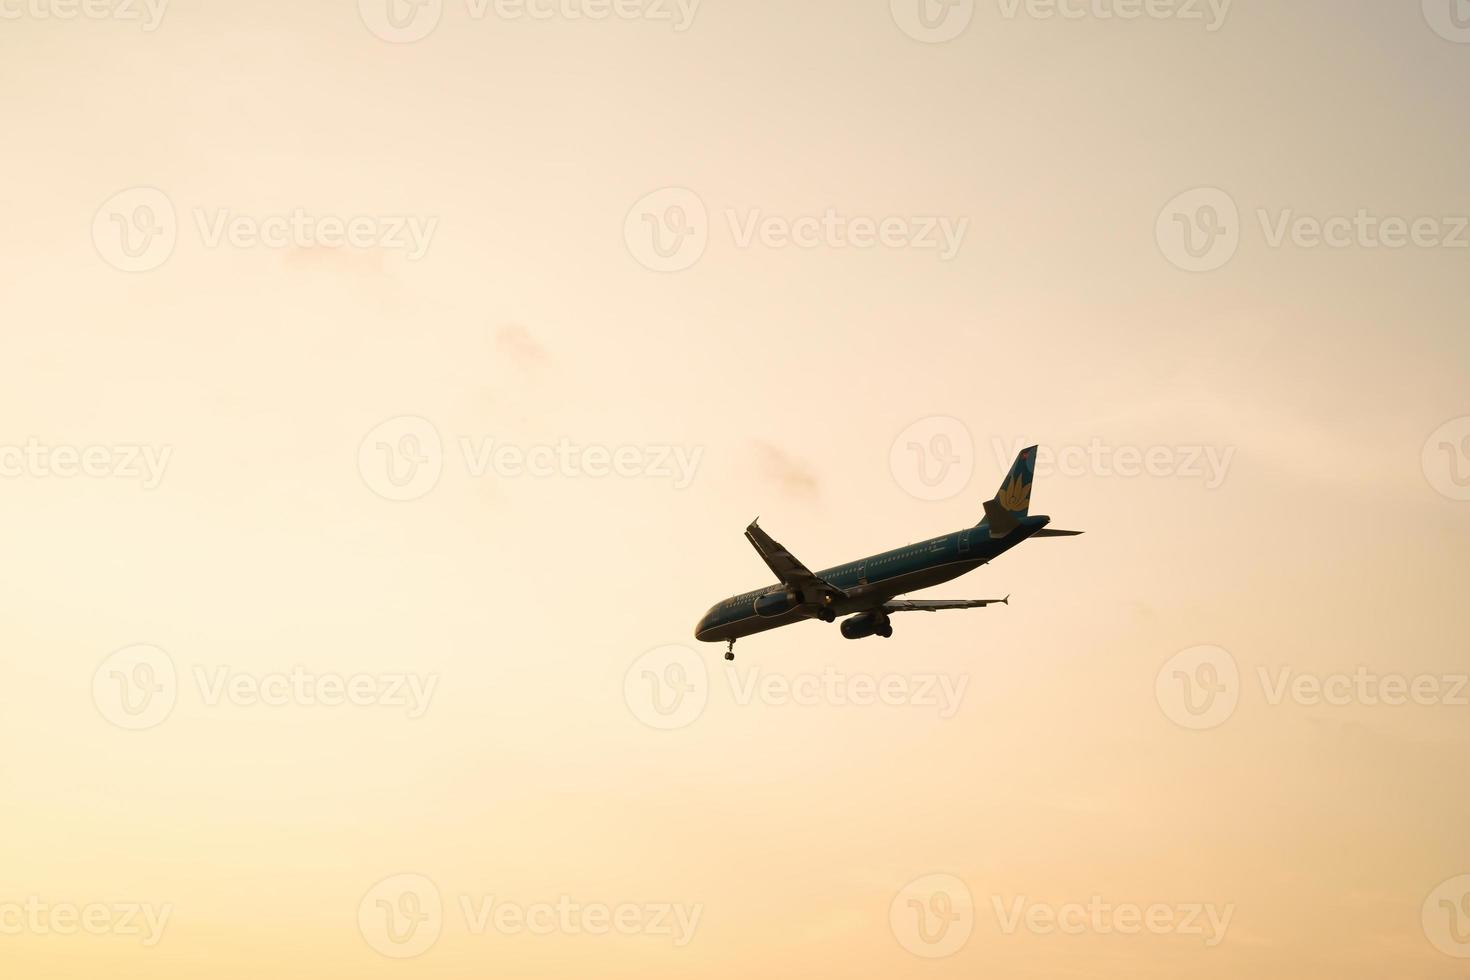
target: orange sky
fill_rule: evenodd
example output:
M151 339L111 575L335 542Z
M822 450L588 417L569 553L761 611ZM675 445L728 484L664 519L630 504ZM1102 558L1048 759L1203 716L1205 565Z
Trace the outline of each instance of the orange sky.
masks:
M0 949L5 976L44 978L603 976L1461 977L1470 952L1468 654L1456 612L1470 584L1470 411L1465 164L1470 31L1445 2L909 1L444 0L311 4L0 2L2 160L0 490L4 497ZM1010 606L895 619L895 637L852 642L816 623L741 641L732 667L690 633L709 604L768 580L740 530L753 518L814 569L976 523L1019 446L1043 445L1031 507L1086 537L1029 543L932 597L1012 597Z

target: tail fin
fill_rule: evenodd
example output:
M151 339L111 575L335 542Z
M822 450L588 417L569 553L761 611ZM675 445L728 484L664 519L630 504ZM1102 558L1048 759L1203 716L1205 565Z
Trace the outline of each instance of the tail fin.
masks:
M993 500L984 503L986 518L993 533L997 536L1004 536L1016 527L1019 519L1028 515L1038 446L1032 446L1020 452Z

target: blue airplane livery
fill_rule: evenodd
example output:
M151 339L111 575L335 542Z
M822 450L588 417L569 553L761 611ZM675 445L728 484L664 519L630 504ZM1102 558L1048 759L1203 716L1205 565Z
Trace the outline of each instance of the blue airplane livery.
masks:
M1083 532L1049 529L1050 517L1029 514L1037 447L1033 446L1020 452L995 497L983 504L985 517L975 526L813 573L753 521L744 534L779 581L775 584L728 598L711 607L694 628L698 641L728 643L725 659L733 661L735 640L812 618L827 623L846 616L839 629L844 638L892 637L891 615L898 612L980 608L1010 599L930 600L897 598L954 579L983 565L1030 538L1074 536Z

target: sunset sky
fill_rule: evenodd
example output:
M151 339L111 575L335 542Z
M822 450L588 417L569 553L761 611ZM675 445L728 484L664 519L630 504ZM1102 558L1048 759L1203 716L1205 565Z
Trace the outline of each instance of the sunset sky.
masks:
M1462 978L1470 961L1470 656L1462 609L1470 582L1470 5L1460 0L954 0L347 0L230 4L200 0L0 0L1 239L0 532L0 740L0 974L26 978L876 977L1135 978ZM815 569L976 524L1019 448L1043 447L1030 506L1085 537L1031 542L925 598L1011 598L1009 606L895 618L893 639L843 640L835 626L807 623L739 641L732 666L691 631L709 605L772 580L740 532L753 519Z

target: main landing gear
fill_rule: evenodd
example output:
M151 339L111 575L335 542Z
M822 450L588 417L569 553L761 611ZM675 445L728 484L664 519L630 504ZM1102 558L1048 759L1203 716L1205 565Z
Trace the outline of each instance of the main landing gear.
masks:
M732 661L735 659L734 650L735 639L732 638L728 641L729 645L724 656L727 661Z

